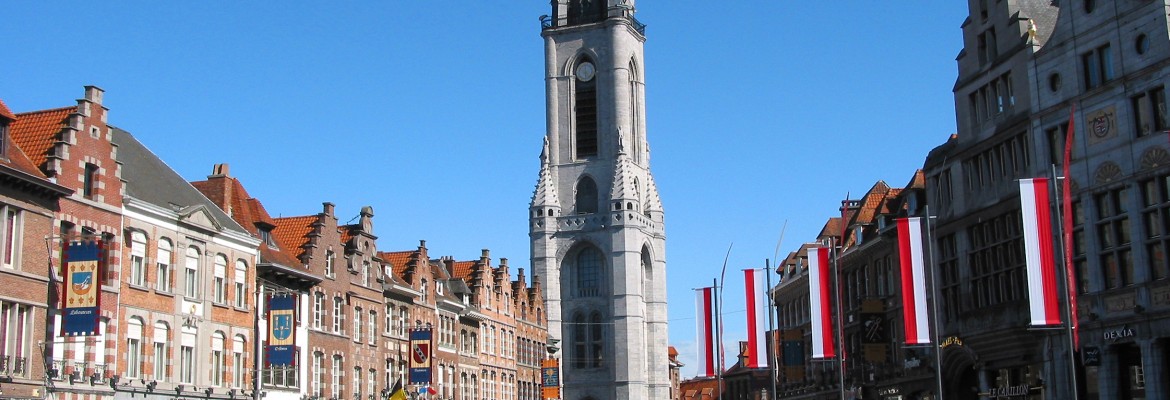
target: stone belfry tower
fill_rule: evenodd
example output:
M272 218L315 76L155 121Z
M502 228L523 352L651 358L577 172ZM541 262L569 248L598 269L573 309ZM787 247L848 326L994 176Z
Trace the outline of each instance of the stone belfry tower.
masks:
M540 159L540 177L530 207L531 258L535 272L545 278L549 335L560 340L564 396L565 400L660 399L669 398L665 245L662 204L649 167L649 150L646 137L643 45L645 27L634 18L634 0L552 0L552 15L542 17L545 54L547 131Z

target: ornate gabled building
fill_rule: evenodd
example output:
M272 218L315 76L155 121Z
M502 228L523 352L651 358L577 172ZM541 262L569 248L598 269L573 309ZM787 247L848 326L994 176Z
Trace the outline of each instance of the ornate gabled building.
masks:
M259 241L219 207L165 164L130 133L113 127L113 138L122 165L123 197L123 219L126 241L121 272L117 375L121 378L115 386L116 398L127 398L138 395L153 398L188 396L226 399L252 391L253 356L258 353L254 331L257 305L254 287Z
M107 381L115 372L107 368L115 363L118 332L118 284L121 260L122 226L122 191L121 170L107 117L108 109L103 106L104 90L94 86L86 86L83 97L73 106L15 114L16 120L10 125L8 135L12 142L22 149L31 161L50 181L74 191L72 195L62 198L54 216L54 231L49 237L53 270L51 298L64 290L62 250L65 243L92 243L98 239L102 245L96 256L106 268L94 273L85 286L93 285L96 291L95 322L83 331L75 329L63 330L62 312L56 303L49 302L52 337L45 341L43 351L50 363L46 368L52 378L47 390L60 398L69 399L85 396L108 397L114 394Z
M44 322L51 320L51 305L58 301L51 289L54 276L50 268L50 255L45 251L43 238L53 235L59 199L72 195L72 190L52 182L11 139L9 132L17 117L0 100L0 213L3 217L0 228L0 287L5 288L0 305L0 377L7 379L3 390L11 397L34 398L43 396L47 368L38 343L53 340L51 328Z
M550 15L542 18L542 36L545 41L547 124L537 186L529 208L531 252L534 273L545 278L549 330L553 338L561 340L564 399L626 399L667 398L670 386L666 352L667 346L665 236L662 204L650 171L645 119L644 60L645 26L634 18L634 0L555 0Z
M238 290L249 286L255 291L250 301L255 302L257 335L251 343L256 343L254 362L260 367L255 369L258 379L247 381L253 384L242 389L265 391L265 397L275 400L297 399L308 394L305 370L296 367L309 364L308 345L308 326L305 319L290 321L291 337L293 355L289 363L270 361L272 354L266 350L271 330L267 316L272 298L291 298L292 308L297 315L308 315L309 290L323 279L312 272L294 255L297 248L289 245L273 232L276 227L275 222L259 199L251 197L239 180L231 175L228 164L217 164L206 180L190 183L223 210L258 242L257 250L259 258L255 265L255 280L245 282L238 277L231 283ZM289 304L285 303L277 313L286 312ZM290 349L278 349L286 352Z

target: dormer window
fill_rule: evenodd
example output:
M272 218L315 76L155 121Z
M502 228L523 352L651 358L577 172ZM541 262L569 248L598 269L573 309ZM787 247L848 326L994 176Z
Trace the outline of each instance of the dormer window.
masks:
M261 241L266 245L271 248L276 249L277 247L275 240L272 235L271 228L263 227L258 227L258 231Z
M439 284L437 281L436 283L436 293L439 295L443 295L443 289L445 285Z

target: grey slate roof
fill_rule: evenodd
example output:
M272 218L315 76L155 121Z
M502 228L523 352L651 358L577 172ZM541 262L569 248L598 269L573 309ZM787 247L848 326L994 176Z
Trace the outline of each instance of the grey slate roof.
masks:
M122 164L121 178L125 181L125 195L181 214L186 214L196 208L205 208L208 212L224 230L234 231L246 236L251 235L235 221L128 132L119 128L111 127L113 134L113 143L118 146L117 158Z

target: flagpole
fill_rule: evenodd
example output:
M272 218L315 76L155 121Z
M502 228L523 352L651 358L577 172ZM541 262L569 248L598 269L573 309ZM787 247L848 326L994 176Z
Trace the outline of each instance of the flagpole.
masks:
M943 400L943 388L941 354L941 336L942 332L939 328L939 318L937 285L935 279L935 275L937 270L934 257L933 225L931 224L930 206L925 204L926 218L926 228L927 243L929 251L929 258L930 272L927 276L931 287L931 295L929 298L929 304L932 311L931 316L934 335L933 351L936 365L936 381L937 389L936 400Z
M715 304L714 332L717 358L716 363L717 387L718 399L722 400L723 389L722 391L723 350L721 334L721 303L720 299L722 294L719 288L717 280L713 279L713 289L715 292L714 300Z
M768 340L766 348L768 352L768 365L770 382L769 391L771 399L776 399L776 371L777 365L775 356L776 352L774 348L776 344L772 337L775 333L775 312L774 301L772 297L772 285L770 276L772 272L769 260L765 259L765 266L766 290L768 302L768 332L765 332L766 341Z
M1071 265L1067 265L1070 258L1068 255L1071 250L1065 245L1065 240L1060 240L1061 252L1067 256L1062 260L1065 265L1064 271L1066 276L1064 307L1068 320L1066 327L1069 349L1069 371L1071 386L1071 390L1073 394L1072 399L1075 400L1079 399L1079 394L1076 364L1076 354L1075 323L1076 325L1075 315L1072 310L1072 296L1074 277L1070 275ZM1055 190L1057 196L1060 204L1067 200L1059 190ZM1066 228L1063 222L1058 225L1061 233L1061 237L1064 238ZM1056 207L1058 210L1057 214L1060 221L1064 221L1062 213L1062 207ZM1052 174L1056 177L1056 171L1055 166L1052 166ZM1067 175L1062 179L1070 179ZM1052 181L1055 186L1056 179ZM1067 157L1065 161L1067 169Z
M846 353L845 344L843 338L843 331L841 313L841 304L839 270L839 258L844 245L844 241L842 241L836 256L832 259L834 273L833 274L834 286L836 305L836 317L837 321L836 338L837 342L840 347L838 356L839 364L838 378L839 388L839 395L841 400L845 400L845 363Z

